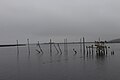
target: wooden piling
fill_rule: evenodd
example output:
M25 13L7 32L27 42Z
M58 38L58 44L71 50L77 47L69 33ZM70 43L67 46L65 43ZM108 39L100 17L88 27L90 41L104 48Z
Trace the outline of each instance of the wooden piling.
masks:
M68 55L68 49L67 38L66 39L66 55Z
M52 40L50 38L50 44L49 42L50 46L50 56L52 56Z
M89 52L88 51L88 46L86 46L87 53L87 57Z
M18 40L16 40L17 44L17 55L19 55L19 47Z
M40 50L42 53L43 54L44 53L40 45L39 41L38 40L38 45Z
M30 56L30 48L29 39L27 39L28 48L28 52Z
M83 36L83 56L85 56L85 38Z
M93 51L94 53L93 48L93 44L92 47L92 57L93 55Z
M53 44L57 52L58 55L59 51L56 46L55 43Z
M62 55L62 51L60 47L59 43L57 44L59 49L59 50L61 54L59 55Z
M107 51L107 46L105 46L106 50L106 56L108 52Z
M64 51L65 61L69 60L68 59L68 50L67 43L67 39L68 38L64 39Z
M88 49L89 47L89 55L91 55L91 47L89 45Z
M103 52L105 55L105 45L103 48Z

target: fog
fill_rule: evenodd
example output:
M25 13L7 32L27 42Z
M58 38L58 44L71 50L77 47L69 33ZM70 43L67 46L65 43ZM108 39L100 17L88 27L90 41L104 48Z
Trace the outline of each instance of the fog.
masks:
M80 38L84 36L85 37L87 41L92 41L97 39L100 37L104 40L110 40L116 38L120 38L119 35L120 35L119 31L120 27L120 18L119 13L120 15L120 8L119 10L120 4L119 6L120 2L119 0L0 0L0 44L5 44L16 43L17 38L21 43L25 43L27 38L30 38L31 42L35 42L38 40L42 42L48 42L50 38L57 42L62 42L64 38L68 38L68 41L79 41Z

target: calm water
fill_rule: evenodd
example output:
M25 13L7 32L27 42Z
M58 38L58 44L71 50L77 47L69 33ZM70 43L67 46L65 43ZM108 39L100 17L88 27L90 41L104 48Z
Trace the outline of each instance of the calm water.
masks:
M30 47L31 51L30 55L28 55L28 51L27 47L19 47L19 55L17 55L17 51L16 47L2 48L0 48L0 80L120 80L120 53L120 44L107 44L112 48L110 49L108 49L108 55L103 57L96 57L95 54L95 50L94 52L94 56L89 56L84 58L80 50L80 45L78 44L69 44L68 47L68 53L64 50L64 46L62 45L60 45L60 46L62 50L62 54L61 56L59 52L57 55L57 52L54 46L52 47L53 51L52 52L52 56L50 56L49 50L49 46L47 45L41 45L42 48L44 52L44 54L42 55L38 53L37 53L36 49L39 49L39 47L35 45L31 45ZM110 51L113 50L115 51L115 54L113 55L110 54ZM77 52L77 54L75 56L74 54L73 47Z

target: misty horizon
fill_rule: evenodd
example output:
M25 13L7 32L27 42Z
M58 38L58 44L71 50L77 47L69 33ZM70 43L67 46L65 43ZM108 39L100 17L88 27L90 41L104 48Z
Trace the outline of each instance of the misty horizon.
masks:
M58 42L63 42L64 38L68 38L68 41L79 41L80 38L85 37L87 42L88 41L93 41L98 40L99 36L103 40L110 40L118 38L120 38L120 32L119 34L120 25L119 20L120 22L120 15L119 17L120 9L119 11L120 4L119 6L120 1L116 0L100 0L102 1L94 0L90 0L92 1L86 0L80 0L82 1L76 0L71 0L67 1L61 0L59 1L53 0L7 0L1 0L0 3L0 44L5 44L16 43L16 40L19 40L20 43L26 43L26 39L29 38L32 43L39 41L42 42L49 42L50 37L53 41Z

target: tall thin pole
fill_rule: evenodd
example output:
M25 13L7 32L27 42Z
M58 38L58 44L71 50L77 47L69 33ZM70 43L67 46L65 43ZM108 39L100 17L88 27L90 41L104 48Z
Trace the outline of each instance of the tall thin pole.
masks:
M64 51L67 56L68 50L67 43L67 39L68 38L64 39Z
M19 47L18 40L16 40L17 43L16 47L17 45L17 70L20 71L19 59Z
M83 54L85 57L85 38L83 36Z
M68 49L67 38L66 39L66 55L68 55Z
M29 39L27 39L28 47L28 52L30 56L30 48Z
M86 46L87 53L87 57L89 52L88 51L88 46Z
M108 52L107 51L107 46L105 46L106 50L106 56Z
M17 44L17 57L19 54L19 46L18 48L19 44L18 46L18 40L16 40Z
M50 56L52 56L52 40L50 38Z
M89 47L89 55L91 55L91 47L89 45L88 49Z
M92 57L93 55L93 51L94 53L93 48L93 44L92 47Z
M67 37L64 41L65 45L65 61L69 60L68 59L68 52L67 41Z

